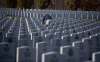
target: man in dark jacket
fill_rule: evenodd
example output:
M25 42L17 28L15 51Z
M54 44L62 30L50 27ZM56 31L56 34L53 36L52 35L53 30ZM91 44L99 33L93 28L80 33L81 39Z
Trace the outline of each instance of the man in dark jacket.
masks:
M49 14L46 14L43 19L42 22L43 25L48 25L50 22L52 18Z

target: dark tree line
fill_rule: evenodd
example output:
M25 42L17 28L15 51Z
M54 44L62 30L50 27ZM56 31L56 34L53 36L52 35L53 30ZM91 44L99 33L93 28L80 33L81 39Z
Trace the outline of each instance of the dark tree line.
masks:
M51 3L52 5L52 1L50 0L45 0L40 8L40 9L44 9L48 8Z
M56 6L60 4L57 4L57 2L52 2L53 0L40 0L38 1L38 0L0 0L0 7L8 7L8 8L37 8L38 7L39 9L51 9L54 8L54 6L56 5ZM82 10L100 10L100 0L91 0L91 1L90 0L61 0L64 1L64 6L63 7L64 7L64 9L77 10L78 8ZM43 1L40 4L39 1ZM35 3L39 4L39 5L35 5ZM59 0L55 0L55 1L59 1ZM55 9L59 7L55 7ZM36 1L36 2L33 2ZM62 10L62 7L61 10ZM53 4L54 3L54 5ZM55 4L56 3L56 4Z

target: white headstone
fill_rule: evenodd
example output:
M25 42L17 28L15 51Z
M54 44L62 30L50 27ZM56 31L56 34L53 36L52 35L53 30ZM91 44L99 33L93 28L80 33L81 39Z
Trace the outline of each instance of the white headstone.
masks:
M35 56L36 58L35 48L33 48L26 46L21 46L23 47L18 47L17 49L16 58L16 62L36 62Z

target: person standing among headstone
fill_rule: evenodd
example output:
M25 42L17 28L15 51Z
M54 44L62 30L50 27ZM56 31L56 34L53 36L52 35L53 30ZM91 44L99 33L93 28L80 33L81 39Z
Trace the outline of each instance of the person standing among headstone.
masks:
M49 25L51 20L52 20L52 17L48 14L46 14L43 19L42 22L43 25Z

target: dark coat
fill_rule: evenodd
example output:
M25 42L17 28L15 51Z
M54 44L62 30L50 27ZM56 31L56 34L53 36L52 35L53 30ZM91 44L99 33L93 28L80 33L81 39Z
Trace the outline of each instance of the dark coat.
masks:
M51 19L53 18L48 14L46 14L43 19L42 24L45 24L46 22L46 20Z

